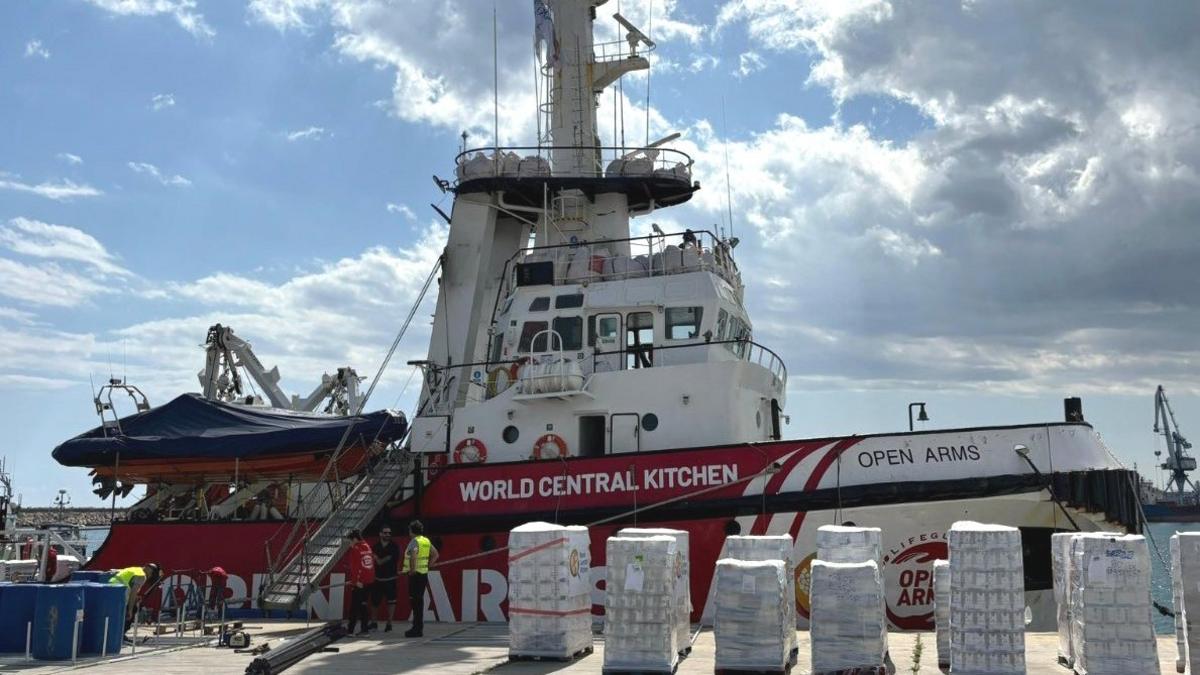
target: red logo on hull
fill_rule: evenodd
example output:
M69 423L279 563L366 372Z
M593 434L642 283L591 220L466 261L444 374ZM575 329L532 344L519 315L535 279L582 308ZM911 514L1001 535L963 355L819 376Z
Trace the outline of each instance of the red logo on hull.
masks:
M904 630L930 630L934 628L934 589L932 567L934 560L948 558L948 549L943 533L935 532L908 538L904 543L908 547L884 557L887 603L887 617L894 626Z

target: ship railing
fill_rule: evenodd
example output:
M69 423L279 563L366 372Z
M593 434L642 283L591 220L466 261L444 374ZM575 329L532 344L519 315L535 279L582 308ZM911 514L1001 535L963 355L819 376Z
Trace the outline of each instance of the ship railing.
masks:
M653 43L648 44L644 43L635 53L631 50L628 39L619 39L612 41L593 44L593 60L597 63L605 63L623 60L640 56L655 50L657 45Z
M521 367L517 393L523 396L558 395L566 395L584 392L587 383L578 360L567 357L564 353L562 336L556 330L548 329L536 333L531 340L531 345L534 351L530 354L528 362ZM544 345L544 349L536 349L540 345Z
M538 145L534 146L512 146L472 148L459 153L455 159L456 186L472 180L495 178L536 179L557 178L635 178L669 180L691 183L694 161L686 152L663 146L576 146ZM567 166L554 166L555 155L560 155L569 152ZM580 156L588 157L581 168L578 160Z
M650 234L627 238L577 242L524 248L511 257L508 267L512 271L506 278L506 294L518 286L549 284L558 285L581 284L665 276L707 271L716 274L736 289L741 287L741 275L732 253L733 243L706 230L688 230L684 232Z

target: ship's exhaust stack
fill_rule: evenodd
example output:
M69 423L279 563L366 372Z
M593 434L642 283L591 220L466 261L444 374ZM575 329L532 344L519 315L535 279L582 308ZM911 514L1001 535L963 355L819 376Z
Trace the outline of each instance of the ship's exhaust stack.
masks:
M1081 397L1069 397L1064 400L1064 413L1065 421L1069 423L1082 423L1086 421L1083 414Z

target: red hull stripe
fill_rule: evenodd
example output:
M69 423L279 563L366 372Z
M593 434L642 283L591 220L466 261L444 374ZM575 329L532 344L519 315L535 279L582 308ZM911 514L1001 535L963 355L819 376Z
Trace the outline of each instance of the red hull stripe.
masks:
M773 494L777 493L785 480L798 463L818 449L821 445L814 445L809 447L798 448L783 464L779 472L772 476L764 487L763 494ZM770 514L759 514L751 528L751 534L760 535L765 533L770 521Z
M538 552L568 541L567 537L562 537L557 539L544 543L514 555L510 555L509 562L511 563Z
M591 607L567 611L545 610L534 609L514 607L509 606L509 614L523 614L539 616L554 616L556 617L580 614L591 614Z
M804 486L805 492L814 490L818 485L829 468L840 456L844 451L857 443L861 439L855 438L848 438L839 442L820 460ZM806 516L806 512L799 512L794 518L789 532L793 540L797 537Z

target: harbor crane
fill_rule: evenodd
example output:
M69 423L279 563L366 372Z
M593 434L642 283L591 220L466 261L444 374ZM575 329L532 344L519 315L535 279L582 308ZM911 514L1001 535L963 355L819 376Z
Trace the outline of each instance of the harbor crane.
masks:
M1193 446L1180 432L1168 398L1163 386L1159 384L1155 397L1155 414L1154 433L1163 435L1166 443L1167 457L1160 467L1170 473L1166 488L1167 493L1174 492L1181 497L1189 494L1188 486L1193 494L1200 492L1188 476L1189 472L1194 471L1197 467L1197 460L1186 452Z

